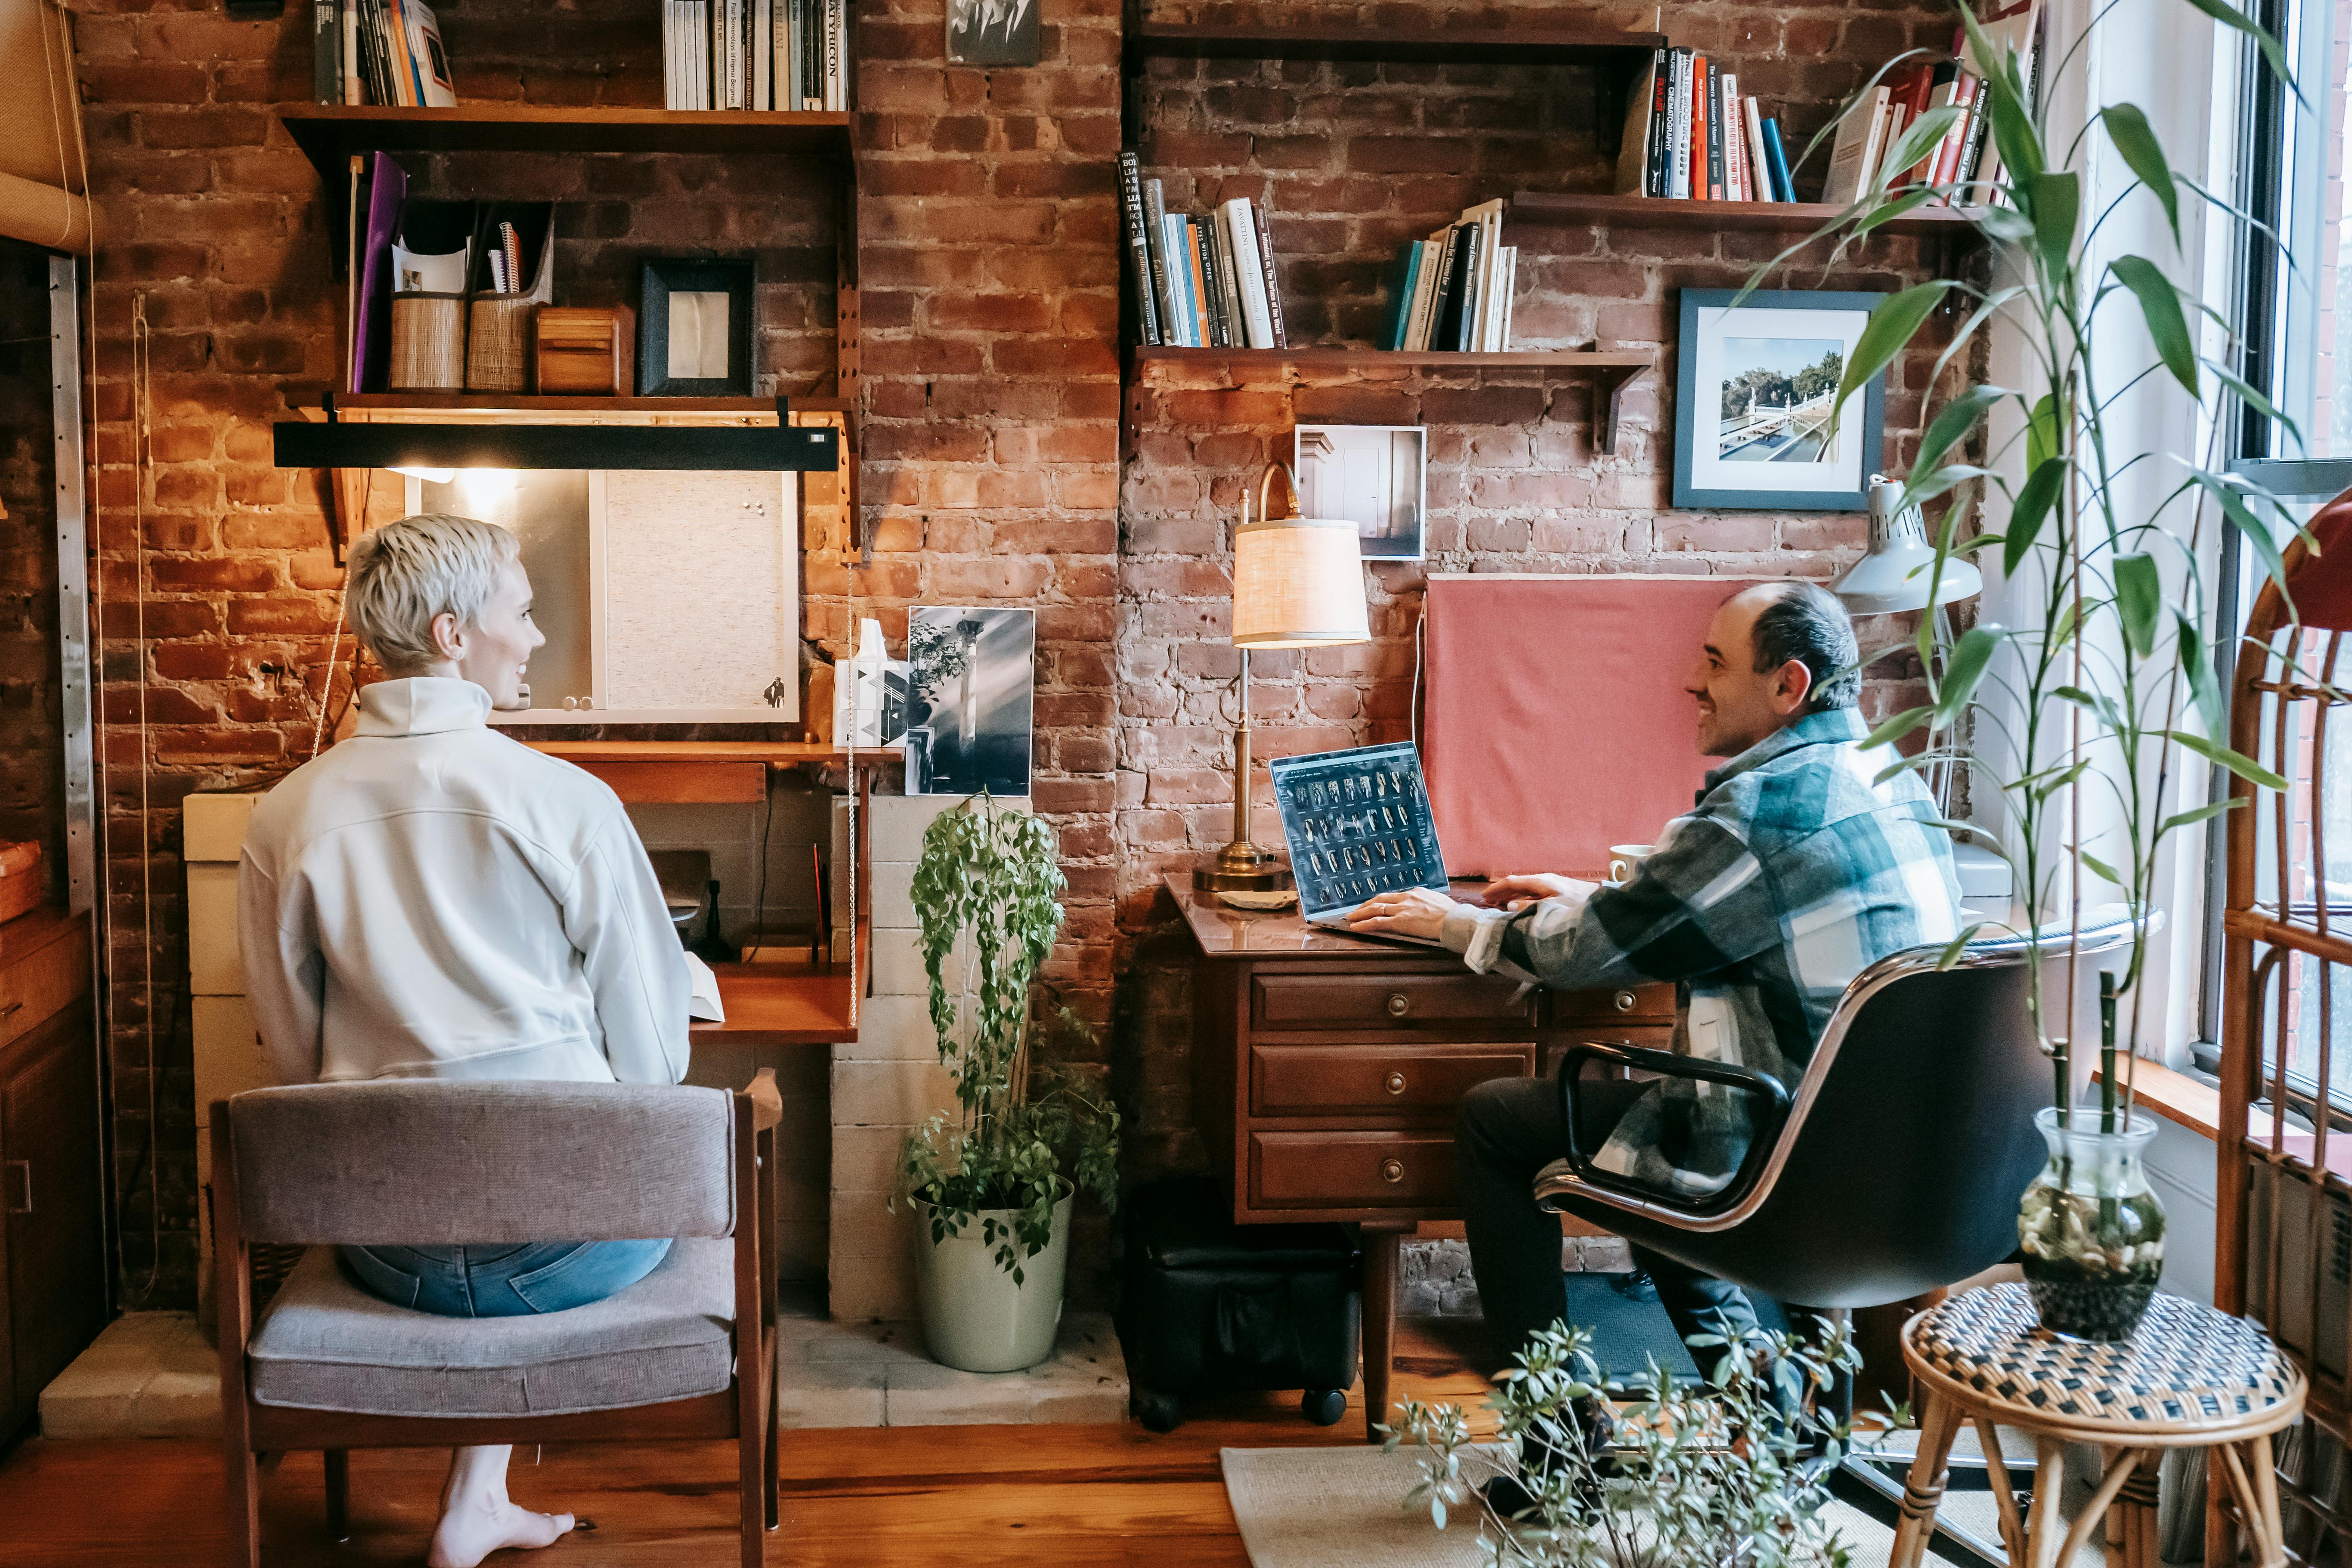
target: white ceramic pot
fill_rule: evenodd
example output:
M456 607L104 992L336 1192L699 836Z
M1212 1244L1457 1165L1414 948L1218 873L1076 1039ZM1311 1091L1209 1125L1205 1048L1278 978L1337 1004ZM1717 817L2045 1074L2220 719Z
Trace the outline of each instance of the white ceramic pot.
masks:
M1054 1208L1051 1240L1040 1253L1022 1259L1022 1285L995 1260L996 1246L982 1240L988 1218L1008 1226L1018 1210L980 1210L960 1234L934 1243L929 1205L916 1201L916 1255L919 1311L929 1348L935 1360L953 1368L978 1373L1011 1372L1034 1366L1053 1354L1063 1303L1074 1189L1065 1181L1063 1194Z

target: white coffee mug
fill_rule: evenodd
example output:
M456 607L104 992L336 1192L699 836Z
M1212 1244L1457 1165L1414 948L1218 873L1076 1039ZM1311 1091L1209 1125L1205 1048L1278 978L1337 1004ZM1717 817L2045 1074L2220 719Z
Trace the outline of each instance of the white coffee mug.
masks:
M1643 860L1654 852L1655 845L1634 844L1610 846L1608 880L1611 885L1622 885L1633 879Z

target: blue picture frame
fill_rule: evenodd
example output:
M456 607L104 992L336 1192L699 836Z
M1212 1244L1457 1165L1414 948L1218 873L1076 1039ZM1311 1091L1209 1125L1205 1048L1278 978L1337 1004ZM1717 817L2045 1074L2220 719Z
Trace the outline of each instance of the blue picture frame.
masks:
M1831 475L1796 470L1815 467L1801 457L1809 439L1817 452L1823 408L1817 397L1751 412L1753 434L1731 429L1722 409L1728 344L1784 342L1790 310L1830 313L1820 336L1839 339L1849 353L1871 311L1888 296L1881 292L1854 290L1756 290L1742 298L1733 289L1680 289L1675 392L1674 507L1685 510L1864 511L1869 479L1882 468L1885 386L1883 370L1847 405L1839 424L1858 433L1858 444ZM1744 434L1744 451L1769 447L1777 455L1759 458L1727 458L1721 443ZM1754 311L1763 338L1737 338L1724 328ZM1762 481L1784 463L1790 484L1748 482L1748 468ZM1715 418L1702 425L1701 409L1715 409Z

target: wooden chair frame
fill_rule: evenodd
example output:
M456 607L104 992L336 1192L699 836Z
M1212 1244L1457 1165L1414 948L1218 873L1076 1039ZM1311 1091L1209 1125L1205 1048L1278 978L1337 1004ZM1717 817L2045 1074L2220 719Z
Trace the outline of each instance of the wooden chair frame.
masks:
M259 1405L250 1396L246 1353L253 1325L249 1244L243 1234L228 1101L214 1101L211 1127L218 1329L231 1561L260 1568L259 1478L288 1450L323 1450L329 1531L338 1541L348 1537L348 1451L355 1448L735 1438L739 1447L741 1562L745 1568L761 1568L766 1532L779 1526L778 1415L774 1389L777 1303L775 1234L778 1203L775 1137L782 1109L772 1069L761 1069L751 1086L734 1095L732 1121L738 1213L735 1227L735 1376L729 1390L645 1406L550 1415L403 1417Z

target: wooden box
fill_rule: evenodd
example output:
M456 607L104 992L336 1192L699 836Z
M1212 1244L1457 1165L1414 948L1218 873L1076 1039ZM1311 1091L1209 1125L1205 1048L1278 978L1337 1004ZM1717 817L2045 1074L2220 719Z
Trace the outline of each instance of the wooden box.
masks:
M41 903L47 889L40 847L37 841L0 842L0 922L13 919Z
M634 314L627 306L603 307L545 307L536 316L538 390L547 395L632 395L634 392Z

